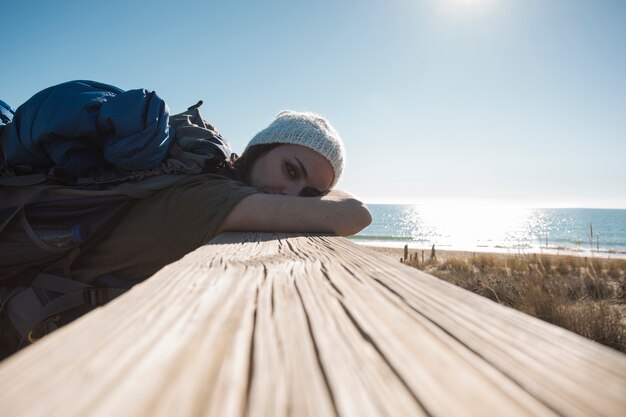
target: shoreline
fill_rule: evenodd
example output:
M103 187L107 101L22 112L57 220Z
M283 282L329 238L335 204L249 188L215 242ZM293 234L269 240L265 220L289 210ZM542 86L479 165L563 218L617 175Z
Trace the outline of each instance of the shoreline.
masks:
M612 260L626 260L626 253L618 252L602 252L577 250L559 249L547 248L549 249L537 249L533 248L527 249L495 248L474 248L470 249L456 248L442 248L435 246L435 255L439 261L454 258L466 259L475 256L476 254L481 255L502 256L506 257L515 256L544 255L560 257L590 258ZM357 239L349 239L354 243L368 247L387 256L394 257L399 261L404 253L404 247L408 243L400 242L396 242L399 244L389 244L386 242L374 242L360 241ZM430 258L432 246L408 245L408 250L409 254L413 254L417 252L421 261L422 251L425 260Z

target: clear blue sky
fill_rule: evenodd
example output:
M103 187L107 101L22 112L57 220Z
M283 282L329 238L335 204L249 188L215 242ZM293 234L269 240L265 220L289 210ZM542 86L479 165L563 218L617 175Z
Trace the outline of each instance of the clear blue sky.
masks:
M175 113L203 98L205 115L238 150L281 109L310 110L327 116L343 136L348 152L347 168L339 186L370 202L418 202L436 199L476 199L541 206L626 207L626 0L436 0L198 1L69 0L4 2L0 9L3 33L0 97L16 107L41 88L72 79L94 79L129 89L142 87L159 92Z

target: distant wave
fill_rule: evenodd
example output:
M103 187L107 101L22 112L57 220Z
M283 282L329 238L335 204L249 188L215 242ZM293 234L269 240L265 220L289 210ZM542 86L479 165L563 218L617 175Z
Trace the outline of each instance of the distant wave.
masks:
M366 240L387 241L395 241L406 242L408 241L413 242L426 242L426 240L415 240L411 237L403 236L387 236L365 235L360 235L355 235L349 237L352 239Z

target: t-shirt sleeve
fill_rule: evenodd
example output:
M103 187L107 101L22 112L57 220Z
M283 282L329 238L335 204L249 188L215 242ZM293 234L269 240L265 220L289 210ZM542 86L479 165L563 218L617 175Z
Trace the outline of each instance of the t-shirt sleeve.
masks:
M200 180L181 183L164 192L160 202L164 207L164 213L169 218L170 224L180 233L176 233L178 239L197 245L203 244L215 237L217 230L231 211L242 199L259 191L240 182L214 175L208 175Z
M122 278L143 278L151 275L164 266L179 259L215 237L218 228L232 210L242 199L259 191L240 182L215 175L197 175L181 181L169 188L158 192L147 198L138 201L126 212L122 216L108 235L82 253L72 268L73 278L85 282L94 282L98 277L110 274Z

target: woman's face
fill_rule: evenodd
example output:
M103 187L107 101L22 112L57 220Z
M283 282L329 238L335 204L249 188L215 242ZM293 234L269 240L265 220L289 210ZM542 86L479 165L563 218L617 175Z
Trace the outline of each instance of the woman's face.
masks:
M328 190L334 178L334 171L331 163L318 153L304 146L289 144L284 144L276 147L259 157L252 166L250 173L250 185L259 188L268 193L294 196L303 195L320 195Z

